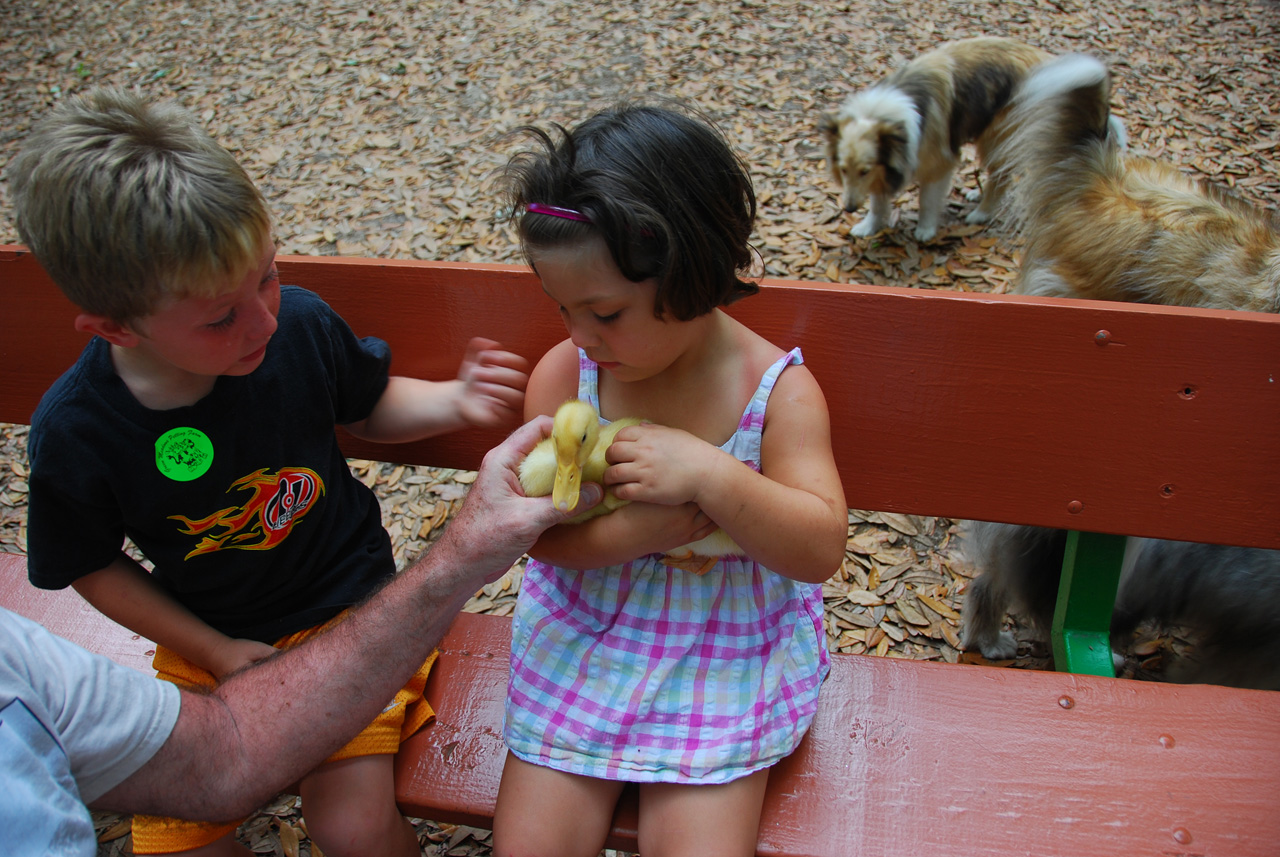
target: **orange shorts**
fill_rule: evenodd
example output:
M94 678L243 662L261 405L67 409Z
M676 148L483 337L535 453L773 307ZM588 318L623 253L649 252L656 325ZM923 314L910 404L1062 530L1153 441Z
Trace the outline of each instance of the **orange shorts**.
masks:
M429 672L438 654L433 651L416 673L368 727L326 760L330 762L357 757L397 753L401 743L435 716L423 693ZM136 814L133 820L133 850L135 854L163 854L187 851L207 845L234 831L243 821L224 823L200 822ZM212 689L218 685L212 674L162 646L158 646L152 662L159 678L189 689ZM273 643L276 648L287 649L297 645L341 621L346 615L345 611L324 624L289 635Z

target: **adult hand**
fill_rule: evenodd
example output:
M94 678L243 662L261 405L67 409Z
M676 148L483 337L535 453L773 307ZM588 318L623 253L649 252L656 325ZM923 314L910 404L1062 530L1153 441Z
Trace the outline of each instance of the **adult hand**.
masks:
M556 509L550 496L531 498L524 495L518 479L518 465L541 439L551 434L552 418L540 415L515 431L502 443L487 453L463 506L448 525L433 550L447 550L463 568L470 568L482 573L486 582L497 579L521 556L531 548L543 531L596 505L603 498L600 486L590 483L583 486L578 505L569 513Z

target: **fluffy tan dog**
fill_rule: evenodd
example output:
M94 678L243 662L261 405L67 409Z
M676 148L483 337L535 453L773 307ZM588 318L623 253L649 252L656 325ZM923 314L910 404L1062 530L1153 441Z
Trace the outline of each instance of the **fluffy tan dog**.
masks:
M1273 218L1217 187L1192 180L1171 165L1125 154L1125 130L1109 111L1110 78L1105 65L1093 57L1071 54L1037 68L1015 95L1006 124L1007 132L991 151L1001 179L1018 183L1008 198L1013 219L1026 241L1017 291L1026 294L1272 312L1280 312L1280 233Z
M832 176L842 187L842 207L851 214L870 198L868 215L852 229L853 236L871 236L888 226L894 197L913 181L920 185L919 220L914 234L919 241L930 241L937 233L940 217L964 143L975 143L980 161L986 165L989 140L1001 124L1007 101L1031 68L1051 55L1011 39L980 37L949 43L914 60L880 82L850 97L836 114L823 114L820 123ZM979 207L967 216L967 223L985 223L999 208L1001 187L990 181Z

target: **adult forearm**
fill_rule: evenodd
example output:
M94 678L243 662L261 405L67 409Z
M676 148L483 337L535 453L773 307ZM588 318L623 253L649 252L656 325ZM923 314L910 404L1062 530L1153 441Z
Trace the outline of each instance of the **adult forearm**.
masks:
M542 417L520 429L487 456L467 501L428 554L395 578L328 632L232 675L210 695L185 694L177 724L163 747L144 766L95 804L103 808L219 821L241 816L314 767L361 730L392 697L436 645L463 604L484 583L498 578L531 546L544 529L564 520L548 498L523 498L515 466L549 428L550 420ZM599 486L585 488L587 506L599 500Z
M433 552L397 577L343 621L305 645L286 651L233 675L209 695L184 693L181 713L170 739L142 771L97 802L103 807L197 819L224 820L241 817L308 772L373 720L440 640L459 609L484 580L478 569L452 568L448 550Z
M218 791L229 794L254 791L264 770L279 772L286 783L299 778L361 730L382 710L440 641L463 604L483 584L487 575L451 553L447 544L439 544L427 557L395 578L365 605L312 643L274 658L259 669L249 669L231 677L215 694L233 720L243 748L243 763L230 771L231 778ZM312 738L301 744L280 739L288 729ZM272 796L271 787L248 798L251 807ZM307 685L299 693L299 678Z

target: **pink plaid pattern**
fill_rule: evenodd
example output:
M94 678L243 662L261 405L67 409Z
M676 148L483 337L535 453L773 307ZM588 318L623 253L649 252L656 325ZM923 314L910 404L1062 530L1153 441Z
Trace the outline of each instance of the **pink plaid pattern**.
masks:
M822 623L821 587L784 578L744 557L727 557L702 576L662 565L655 554L612 568L577 571L529 562L516 609L504 734L511 751L526 761L581 775L638 782L724 783L772 765L794 749L809 727L829 664ZM725 450L759 471L761 430L768 397L781 370L803 359L798 348L778 360L766 373ZM580 353L579 397L598 405L596 365Z

